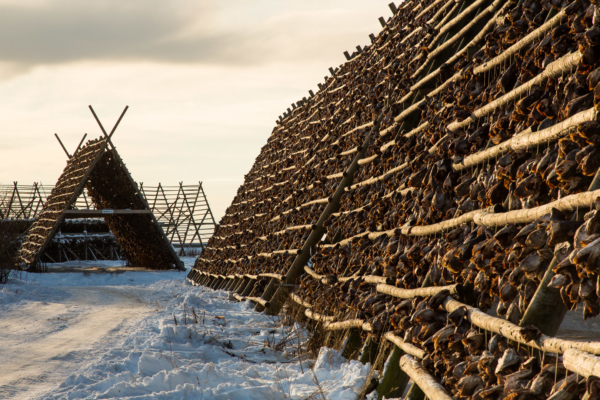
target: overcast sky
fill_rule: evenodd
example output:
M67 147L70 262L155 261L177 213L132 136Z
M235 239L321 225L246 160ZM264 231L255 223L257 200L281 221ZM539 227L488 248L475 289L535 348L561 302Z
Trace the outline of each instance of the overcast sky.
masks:
M369 33L376 33L381 29L377 18L392 16L386 1L358 0L168 0L0 0L0 183L30 184L36 182L53 185L66 164L66 157L53 135L57 132L71 153L85 132L91 137L102 135L87 107L92 105L108 130L127 104L130 108L114 136L114 142L135 180L148 185L204 182L205 190L217 221L221 217L273 128L277 118L289 105L316 90L330 66L337 66L344 61L343 51L367 44Z

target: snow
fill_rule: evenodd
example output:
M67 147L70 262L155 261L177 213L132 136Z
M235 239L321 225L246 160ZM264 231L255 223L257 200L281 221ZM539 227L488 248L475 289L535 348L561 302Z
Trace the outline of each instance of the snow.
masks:
M306 340L306 333L299 325L284 327L278 319L254 312L252 303L230 302L227 292L192 286L184 279L187 273L172 271L162 272L138 271L90 273L84 269L80 272L49 273L24 276L28 283L6 285L0 291L0 343L4 344L0 356L0 398L89 399L121 398L128 399L303 399L311 397L338 400L355 399L361 391L370 367L357 361L347 361L336 350L323 348L316 360L309 360L303 350L298 356L298 350ZM188 267L195 261L191 258L184 260Z

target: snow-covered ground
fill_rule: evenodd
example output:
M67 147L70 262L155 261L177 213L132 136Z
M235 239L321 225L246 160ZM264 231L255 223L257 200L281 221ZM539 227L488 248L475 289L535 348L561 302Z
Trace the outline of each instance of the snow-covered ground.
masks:
M61 272L23 276L27 283L0 286L0 398L29 399L77 399L81 398L176 399L355 399L370 368L356 361L345 361L335 350L323 349L317 360L299 361L298 350L306 336L299 326L283 327L278 320L254 312L252 304L231 302L226 292L191 286L186 282L184 272L117 271L104 264L105 271ZM193 262L192 258L184 260L189 267Z

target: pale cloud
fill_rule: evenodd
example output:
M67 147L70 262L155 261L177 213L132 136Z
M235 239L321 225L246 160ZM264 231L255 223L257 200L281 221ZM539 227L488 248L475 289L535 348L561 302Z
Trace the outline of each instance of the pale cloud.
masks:
M37 6L13 4L0 4L0 61L19 64L25 67L33 65L72 62L84 60L134 60L182 63L229 64L233 65L262 64L274 61L303 59L308 62L320 59L331 46L323 46L323 39L329 44L342 43L347 35L355 32L361 17L351 6L358 5L356 1L347 2L347 8L328 8L319 2L307 1L302 4L278 0L234 1L229 2L174 0L98 0L92 1L69 0L39 2ZM347 20L345 25L332 23L337 18ZM369 32L365 32L362 37L365 43Z

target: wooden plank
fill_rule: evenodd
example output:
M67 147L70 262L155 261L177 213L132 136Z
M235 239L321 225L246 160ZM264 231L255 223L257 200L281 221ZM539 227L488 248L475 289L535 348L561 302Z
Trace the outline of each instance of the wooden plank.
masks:
M116 215L141 215L150 214L153 212L150 210L139 210L117 209L102 209L98 210L65 210L64 214L66 218L79 218L96 217L100 217Z

